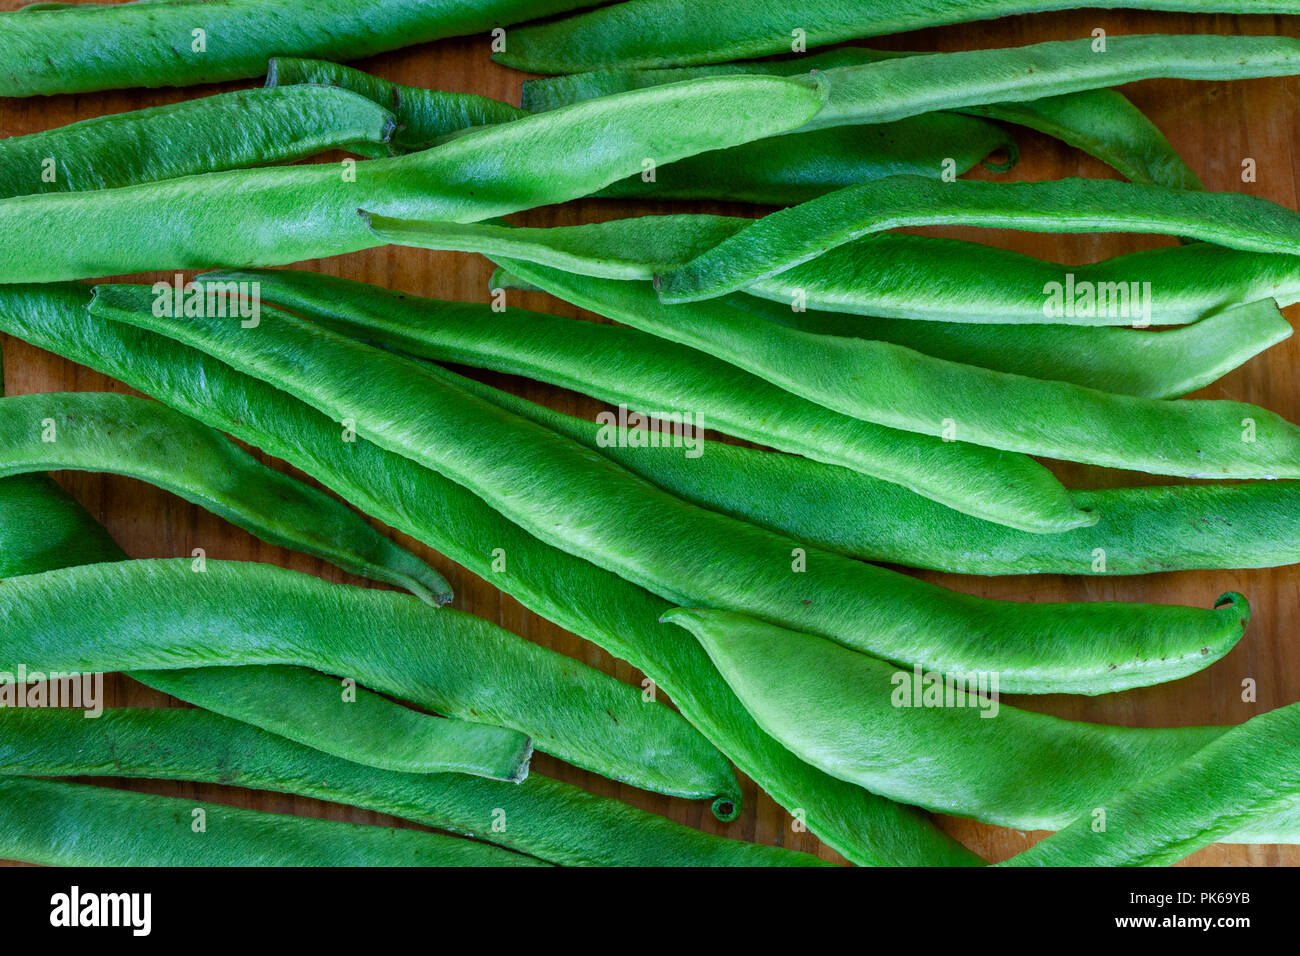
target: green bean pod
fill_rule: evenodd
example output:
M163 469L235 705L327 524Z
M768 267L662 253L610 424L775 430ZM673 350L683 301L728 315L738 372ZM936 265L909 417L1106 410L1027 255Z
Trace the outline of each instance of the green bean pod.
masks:
M1231 248L1262 253L1300 254L1300 213L1247 194L1185 191L1107 180L1068 179L1042 182L998 183L963 180L944 182L916 176L897 176L850 187L766 216L657 280L662 301L670 303L696 301L732 292L791 268L860 237L903 226L957 224L1021 230L1070 233L1105 231L1162 233L1203 240Z
M382 156L417 151L432 147L449 135L474 127L509 122L527 115L526 111L487 97L471 94L432 90L395 83L340 64L329 61L276 56L270 60L267 69L266 87L292 89L294 84L317 84L344 89L360 95L391 112L397 122L391 138L385 145L375 144L367 151L368 155Z
M1214 610L1101 603L1071 605L1019 604L979 600L827 552L805 552L796 542L683 502L580 445L472 395L436 367L373 348L287 314L263 319L255 335L221 318L156 316L138 286L100 286L89 308L94 319L124 322L168 335L258 376L337 419L354 418L358 435L437 471L475 492L503 515L541 539L649 588L669 600L727 607L827 636L868 653L941 671L998 670L1008 691L1100 693L1169 680L1202 669L1229 650L1243 634L1249 611L1241 595L1224 595ZM362 393L347 385L364 366L370 387ZM390 412L395 401L405 409L399 419Z
M1185 326L1155 334L1142 330L1113 327L1083 327L1054 324L1006 324L928 321L866 317L824 311L799 311L743 293L735 293L720 300L760 318L816 334L856 337L891 342L937 358L1025 376L1069 382L1114 393L1155 399L1180 397L1209 384L1292 334L1291 325L1277 311L1247 297L1247 306L1230 307ZM490 289L545 290L499 267L490 278ZM1216 249L1208 243L1185 248Z
M1161 776L1232 730L1223 727L1129 728L1064 720L1015 708L1000 701L997 674L967 673L946 686L940 675L901 670L812 635L796 633L729 612L679 608L665 618L686 628L701 642L730 685L766 730L804 759L827 772L897 800L983 821L1023 829L1058 829L1087 816L1116 792ZM1291 813L1300 807L1292 771L1288 781ZM1241 839L1230 824L1215 835L1230 843ZM1300 842L1300 828L1293 827L1284 835L1288 842Z
M0 779L0 857L51 866L296 866L328 867L431 866L540 866L542 861L487 844L413 830L371 826L242 809L183 798L157 796L97 786L21 778Z
M209 4L186 0L113 4L39 5L35 11L0 13L0 61L7 65L0 79L0 97L82 92L128 87L180 86L259 76L264 72L268 58L275 55L352 59L450 36L471 34L580 7L575 0L337 0L327 5L306 8L292 0L224 0Z
M1200 180L1154 124L1122 94L1112 89L1100 88L1023 101L960 107L954 111L1025 126L1060 140L1107 163L1131 181L1185 189L1203 189ZM586 73L529 80L522 84L522 103L527 110L542 111L600 95L708 76L740 74L798 75L811 70L825 70L923 54L844 47L818 54L775 60L673 69L635 70L602 70Z
M122 555L116 544L102 527L90 517L71 496L45 474L29 474L0 479L0 515L21 514L40 517L36 521L0 520L0 578L52 569L69 563L82 564L119 560Z
M196 781L288 793L359 807L484 840L557 864L572 866L796 866L820 864L815 856L711 835L534 773L518 785L453 774L415 774L376 770L338 760L241 723L199 709L109 709L93 721L67 710L0 710L0 775L101 776Z
M1049 573L1116 576L1181 570L1271 567L1300 563L1300 482L1276 482L1223 485L1177 485L1072 491L1079 504L1102 517L1093 527L1050 535L1019 531L963 515L888 482L793 455L774 453L706 440L698 458L688 459L678 449L655 447L632 431L569 416L468 379L460 380L461 387L588 446L678 497L822 548L873 561L963 574L990 575Z
M1017 325L931 322L863 317L818 311L796 312L775 303L738 293L722 300L757 316L813 334L848 336L888 342L941 359L1034 378L1068 382L1099 390L1149 399L1177 398L1208 385L1292 334L1291 325L1270 301L1245 299L1246 305L1231 307L1179 328L1155 332L1115 327L1082 327L1051 324ZM1204 244L1179 248L1216 248Z
M1179 764L1154 777L1132 781L1104 803L1105 827L1096 827L1092 818L1080 820L1002 864L1008 866L1169 866L1210 843L1233 839L1242 827L1262 829L1266 842L1294 842L1295 825L1300 821L1300 765L1295 757L1300 741L1300 705L1294 704L1257 716L1225 733Z
M1300 13L1296 0L1099 0L975 0L903 0L899 2L848 0L803 0L796 4L760 10L742 0L724 0L700 7L687 0L632 0L550 23L513 30L508 48L493 57L500 63L534 73L576 73L584 70L686 66L789 53L797 40L809 47L936 26L1026 13L1082 7L1233 13ZM1108 51L1123 37L1107 37ZM1017 75L1013 64L1005 71L1008 78Z
M732 797L735 786L730 767L682 719L662 704L643 702L639 691L564 656L518 638L487 621L446 608L436 610L398 593L331 585L308 575L255 563L206 561L206 570L198 574L187 559L119 562L58 570L0 581L0 658L40 669L81 672L267 664L304 666L356 679L358 683L448 716L509 727L530 735L538 748L581 767L657 792L696 798ZM176 614L184 614L186 628L177 627Z
M1158 474L1200 478L1300 478L1300 428L1262 407L1226 400L1161 401L1114 394L1072 384L1003 373L931 357L892 343L850 337L822 335L759 320L753 314L718 301L662 306L648 285L579 276L515 260L506 261L511 272L572 303L684 345L708 351L780 387L840 413L897 429L944 436L1004 450ZM1254 305L1284 322L1272 300Z
M112 393L43 393L0 398L0 476L69 469L121 474L149 482L201 506L270 543L319 557L355 574L403 587L430 603L445 604L453 598L450 585L435 569L385 537L355 512L333 498L261 463L218 433L159 403Z
M491 724L432 717L394 703L364 688L344 686L337 680L301 667L274 665L133 671L131 676L153 688L228 717L242 720L245 714L257 713L254 726L344 759L387 770L415 773L461 773L517 783L528 776L532 745L525 733Z
M332 420L291 396L170 339L116 323L93 322L84 312L87 290L74 284L0 289L0 328L121 380L297 466L361 508L440 551L558 625L588 639L645 672L699 729L784 807L799 810L810 830L853 862L865 865L978 865L983 861L934 826L924 814L877 797L808 766L762 732L726 685L698 644L686 635L658 624L658 617L672 605L611 573L538 540L485 504L477 495L438 474L361 439L345 447ZM739 801L714 802L714 815L730 820L739 813Z
M1025 336L1037 346L1039 335L1071 336L1064 326L1167 325L1189 323L1237 304L1272 297L1284 306L1300 301L1300 255L1248 252L1202 243L1140 251L1089 264L1068 266L977 243L937 237L884 232L848 242L799 265L746 285L744 293L786 306L782 323L835 334L859 334L872 326L862 321L856 331L848 318L822 316L824 311L955 324L1001 325L994 333L966 332L978 342L986 335ZM753 219L678 214L645 216L567 227L519 228L494 223L468 224L399 221L371 216L371 229L393 243L519 259L582 275L623 280L646 279L677 267L749 227ZM940 335L938 328L914 329L909 338L921 342ZM1006 328L1015 324L1052 326L1047 332ZM783 314L781 309L759 310L771 318ZM1057 359L1044 354L1044 364Z
M0 230L7 238L0 252L0 282L43 282L162 269L279 264L351 252L379 244L357 211L360 207L394 218L470 221L585 196L642 169L646 158L659 164L761 138L802 124L822 107L823 93L816 83L773 77L718 77L685 87L665 87L592 101L562 110L475 130L434 149L387 159L228 171L84 193L56 193L0 199ZM49 255L49 236L60 235L59 256ZM718 124L718 114L742 117L736 123Z
M210 279L218 283L242 277L259 282L267 298L343 328L350 335L372 338L417 355L522 374L648 412L665 411L703 416L711 426L740 437L882 477L981 518L1038 531L1056 531L1095 523L1095 517L1079 510L1057 480L1043 466L1027 458L882 427L833 412L697 350L677 346L639 331L516 310L498 314L484 305L414 300L368 285L310 273L280 272L212 273ZM647 284L643 290L653 308L661 308ZM618 294L638 292L629 283Z
M245 90L134 111L97 117L54 129L0 140L0 198L40 193L104 189L216 171L286 162L355 143L380 144L387 142L394 126L393 114L359 95L323 86L304 86L273 90Z

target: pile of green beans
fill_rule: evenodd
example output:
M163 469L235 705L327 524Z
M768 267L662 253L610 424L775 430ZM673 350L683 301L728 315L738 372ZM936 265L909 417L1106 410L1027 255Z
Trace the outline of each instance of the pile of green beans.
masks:
M809 830L853 862L863 865L978 865L979 858L934 826L924 815L826 775L793 756L759 729L695 641L657 623L672 605L612 573L532 537L462 486L362 439L344 447L334 421L292 397L174 341L124 325L91 321L84 311L88 291L77 285L0 288L0 329L118 379L292 463L368 513L426 543L502 589L529 608L638 667L668 693L680 710L746 774L788 809L801 811ZM729 820L739 813L739 801L715 802L714 814Z
M6 64L0 83L0 97L74 93L126 87L182 86L262 75L269 57L276 55L358 58L443 37L469 34L582 7L580 0L337 0L317 8L290 0L233 0L198 4L185 0L140 0L121 4L38 4L0 15L0 61Z
M131 324L167 335L256 375L338 419L356 419L358 435L441 473L470 489L511 520L543 540L604 567L679 604L702 600L824 635L869 653L946 672L998 670L1008 691L1100 693L1161 682L1198 671L1228 651L1244 632L1249 609L1241 595L1225 595L1214 609L1105 604L1059 605L982 601L826 552L809 552L805 571L793 574L791 561L800 543L687 504L582 447L466 392L437 369L370 347L287 314L264 317L255 336L226 319L193 317L178 320L153 314L147 288L100 285L90 306L92 318ZM363 363L372 387L360 394L348 386ZM384 406L396 400L407 409L399 418Z
M530 736L538 748L586 769L653 791L700 799L735 798L736 784L727 763L693 728L662 703L643 701L640 691L564 656L521 639L484 620L447 608L435 610L404 595L328 584L314 577L252 562L209 561L200 573L185 558L97 564L51 571L0 581L0 659L68 672L291 664L355 679L366 686L451 717L516 729ZM519 750L517 736L501 741ZM94 615L74 613L94 604Z
M594 796L574 786L533 774L521 783L505 783L455 774L414 774L371 769L331 757L244 724L202 710L157 708L153 709L109 709L92 722L69 710L0 710L0 775L125 777L206 782L287 793L355 806L487 841L555 864L571 866L816 866L817 858L783 849L712 836L611 799Z

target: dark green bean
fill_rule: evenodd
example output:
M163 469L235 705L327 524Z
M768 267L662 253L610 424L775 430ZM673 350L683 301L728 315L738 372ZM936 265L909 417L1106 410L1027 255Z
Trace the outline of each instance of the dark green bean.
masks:
M510 727L532 736L536 747L593 772L659 792L695 798L734 797L735 783L729 766L687 723L663 704L643 701L640 692L576 661L519 638L486 621L448 608L435 609L402 594L327 584L317 578L268 565L208 560L201 574L183 559L118 562L62 569L0 581L0 659L43 671L78 672L266 664L305 666L354 679L368 687L455 718Z
M493 846L444 835L240 809L221 805L94 786L21 778L0 779L0 857L53 866L331 866L539 866L543 862Z
M0 515L24 514L36 517L35 521L0 520L0 578L52 569L68 563L84 564L121 559L121 552L106 531L85 512L71 496L45 474L30 474L0 479Z

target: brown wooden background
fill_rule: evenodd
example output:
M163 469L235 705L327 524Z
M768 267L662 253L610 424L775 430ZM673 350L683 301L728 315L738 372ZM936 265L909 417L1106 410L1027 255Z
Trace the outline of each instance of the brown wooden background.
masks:
M1100 697L1018 698L1015 704L1072 718L1141 726L1234 723L1300 698L1300 648L1294 638L1300 603L1300 568L1270 570L1172 573L1115 580L1048 576L986 579L928 574L946 586L992 597L1028 601L1128 600L1208 606L1229 588L1246 593L1254 609L1248 633L1234 651L1207 671L1174 684ZM1300 80L1291 78L1230 82L1151 81L1124 90L1153 119L1211 189L1245 191L1300 209ZM185 556L202 546L211 558L268 561L335 580L364 585L323 562L268 545L170 494L128 478L62 472L56 476L108 529L133 558ZM1098 26L1110 33L1300 34L1300 18L1215 16L1077 11L939 29L870 41L881 48L949 50L1004 46L1087 36ZM745 813L730 825L714 821L705 804L647 794L537 755L535 769L711 832L814 852L829 860L841 859L810 834L793 832L786 811L744 779ZM301 266L421 295L485 302L490 265L478 256L386 247ZM490 63L486 36L420 46L359 62L360 68L402 83L482 94L517 103L523 75ZM639 671L529 612L490 585L408 538L389 532L444 571L456 591L456 606L630 681L640 681ZM257 80L223 86L0 100L0 138L34 132L97 116L258 84ZM1254 402L1300 422L1300 391L1292 370L1300 354L1300 340L1292 338L1198 394ZM4 336L4 372L9 393L85 390L127 391L120 383ZM1149 236L1058 236L1002 231L952 229L937 232L1003 246L1068 263L1085 262L1171 241ZM122 781L132 789L281 812L400 826L411 824L359 810L285 795L181 783ZM1022 160L1010 178L1114 177L1102 164L1046 138L1020 130ZM638 203L587 200L516 216L518 223L547 226L676 209L753 215L753 207ZM1042 836L945 818L941 825L989 860L1004 860ZM1300 848L1213 846L1189 858L1199 865L1300 865ZM589 399L527 381L484 377L570 413L593 416L600 407ZM177 701L116 675L106 682L108 706L157 706ZM1068 484L1081 487L1162 481L1132 474L1068 465L1058 469ZM586 314L540 293L512 293L511 304L567 315ZM1256 679L1259 699L1250 705L1240 700L1242 678ZM1241 161L1248 156L1257 160L1257 183L1241 183ZM20 5L19 0L0 0L3 11ZM1298 306L1287 312L1293 323L1300 318Z

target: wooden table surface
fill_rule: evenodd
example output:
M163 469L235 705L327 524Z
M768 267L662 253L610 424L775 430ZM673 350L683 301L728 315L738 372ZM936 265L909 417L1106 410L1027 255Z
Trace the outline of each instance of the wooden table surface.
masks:
M1295 641L1300 569L1176 573L1105 579L1045 575L988 579L940 574L923 575L948 587L990 597L1026 601L1120 600L1209 606L1225 590L1240 590L1253 606L1249 631L1232 653L1205 671L1176 683L1107 696L1016 698L1014 704L1071 718L1138 726L1234 723L1300 698L1300 645ZM1158 125L1210 189L1246 192L1300 209L1300 78L1227 82L1150 81L1123 89ZM139 481L114 476L64 472L55 476L135 558L186 556L201 546L211 558L269 562L354 584L368 584L313 558L269 546L189 503ZM1128 12L1074 11L926 31L869 41L880 48L952 50L994 47L1087 36L1099 26L1112 35L1132 33L1300 34L1300 18L1181 15ZM792 831L790 815L744 778L745 811L737 821L725 825L712 818L706 804L653 795L582 772L539 753L534 769L714 833L813 852L831 861L841 858L810 834ZM485 302L490 265L479 256L386 247L299 266L420 295ZM377 75L407 84L482 94L517 103L522 75L489 62L488 38L481 36L409 48L354 64ZM455 605L633 683L642 678L635 669L523 608L489 584L402 534L388 533L437 566L456 588ZM71 96L0 99L0 138L29 133L92 117L255 85L257 80L214 87L119 91ZM1254 402L1300 422L1300 389L1292 370L1300 355L1300 339L1281 343L1197 395ZM949 229L934 233L981 241L1073 264L1170 243L1166 237L1121 235L1058 236L995 230ZM128 389L113 380L9 337L3 337L5 385L9 393ZM395 826L413 825L361 810L285 795L185 783L121 781L130 789L273 811ZM516 223L545 226L673 210L755 215L756 207L587 200L521 214ZM1005 178L1035 180L1075 176L1115 178L1103 164L1040 135L1020 131L1021 163ZM940 824L988 860L1004 860L1043 836L946 818ZM1300 865L1300 848L1215 846L1188 858L1193 865ZM568 412L592 418L601 406L582 396L518 379L485 375L484 379ZM116 674L105 681L107 706L174 706L179 702ZM1076 487L1163 482L1159 478L1064 464L1055 470ZM594 317L540 293L511 293L510 304L560 314ZM1257 182L1243 184L1240 170L1245 157L1257 160ZM1257 701L1243 703L1241 689L1247 676L1257 681ZM20 6L18 0L0 0L0 10Z

